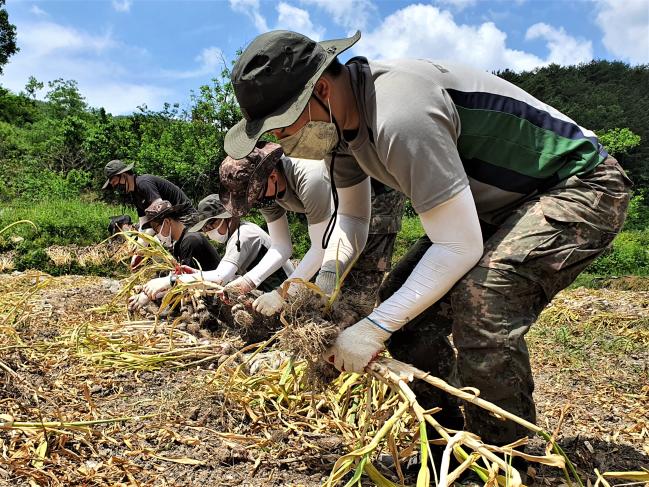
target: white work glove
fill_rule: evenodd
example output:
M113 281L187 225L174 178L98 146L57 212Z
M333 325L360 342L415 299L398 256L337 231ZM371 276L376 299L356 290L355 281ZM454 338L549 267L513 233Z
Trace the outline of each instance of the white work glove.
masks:
M256 287L252 281L244 276L242 276L230 282L224 287L223 291L226 293L241 294L245 294L251 291Z
M169 276L157 278L152 279L145 284L143 288L143 292L151 299L156 299L157 294L170 288L171 286L171 282Z
M192 274L182 274L178 276L178 281L185 283L189 283L207 281L214 284L221 285L223 284L223 280L219 278L212 279L208 278L201 272L197 272Z
M341 371L363 373L365 368L385 347L384 343L392 334L385 330L367 318L363 319L342 331L338 336L333 346L325 352L324 359L329 362L334 364L337 369Z
M273 291L265 293L257 298L253 303L253 309L266 316L271 316L280 311L285 303L285 301L277 290L273 290Z
M145 306L150 302L150 300L147 295L143 292L130 296L128 300L128 310L132 312L136 311Z
M330 295L332 294L336 286L336 273L328 271L321 271L317 275L315 283L325 294Z

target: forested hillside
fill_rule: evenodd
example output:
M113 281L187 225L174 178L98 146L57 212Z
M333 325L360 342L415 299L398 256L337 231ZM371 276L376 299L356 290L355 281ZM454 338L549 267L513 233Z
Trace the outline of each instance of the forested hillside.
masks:
M44 83L31 78L24 91L16 94L0 87L0 174L7 184L0 189L0 198L6 201L16 198L49 197L77 197L81 191L98 190L103 182L103 167L109 160L118 158L134 162L138 172L158 174L173 181L184 189L191 198L198 199L217 188L218 164L223 157L223 135L240 118L229 82L215 78L211 85L206 85L191 93L189 106L181 107L177 104L166 104L161 111L150 110L144 105L130 116L112 116L102 108L88 107L75 81L59 79ZM45 101L35 100L36 91L46 89Z
M143 106L133 115L113 116L100 107L88 107L74 80L57 79L45 83L32 78L22 92L16 94L0 87L0 175L6 184L0 188L0 198L5 201L20 197L54 196L61 197L76 197L80 191L97 190L101 185L103 167L109 159L120 158L134 162L138 171L159 174L181 186L194 200L218 188L217 168L224 155L222 144L224 134L240 117L226 71L210 84L199 87L191 96L187 106L170 103L158 112ZM649 84L649 67L629 67L621 62L598 61L578 66L563 67L555 65L525 73L502 72L497 74L523 88L602 136L604 142L629 171L636 183L636 191L649 186L649 95L646 89ZM45 101L36 100L35 95L40 88L46 92Z
M107 161L118 158L133 162L138 173L158 174L176 183L196 202L207 194L218 191L218 165L224 157L223 136L240 117L226 68L212 82L192 92L186 105L169 102L159 112L143 106L129 116L113 116L100 107L88 106L75 81L59 79L44 82L32 77L19 94L0 87L0 197L4 207L0 212L0 227L20 219L33 220L40 229L35 239L27 227L17 231L25 240L18 244L5 240L0 242L0 251L15 251L14 268L40 267L53 271L43 249L52 245L90 245L106 237L107 216L126 211L100 202L119 203L113 193L99 191L104 180L103 169ZM649 242L649 208L644 193L649 186L649 98L646 88L649 84L649 66L634 67L618 62L599 61L583 65L563 67L555 65L525 73L502 72L498 74L523 88L572 117L580 124L597 132L605 146L621 161L637 184L625 232L616 241L613 251L602 258L590 269L597 274L649 273L649 258L645 250ZM398 241L395 256L399 256L422 233L418 223L410 212ZM299 258L308 246L308 235L296 219L291 219L295 256ZM37 99L37 93L45 93L44 100Z

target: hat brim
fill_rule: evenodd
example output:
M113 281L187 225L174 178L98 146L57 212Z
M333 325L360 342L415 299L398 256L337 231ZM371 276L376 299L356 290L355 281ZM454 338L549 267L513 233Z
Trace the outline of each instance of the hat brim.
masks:
M216 219L227 219L232 218L232 214L228 212L222 212L220 214L206 218L200 221L188 229L188 232L198 232L202 231L203 227L210 221Z
M110 179L115 176L119 175L125 172L130 171L134 166L133 162L124 168L107 179L103 186L102 185L102 190L103 190L107 189L110 183Z
M358 30L355 35L349 38L331 40L319 42L320 46L325 50L326 56L323 62L305 85L303 89L298 95L264 118L250 121L243 119L228 131L224 139L224 147L227 154L234 159L241 159L251 153L260 137L265 133L272 130L289 126L295 122L303 111L311 95L317 81L325 70L336 57L356 43L361 38L361 34Z
M228 212L234 217L238 218L244 216L249 212L252 207L252 204L250 204L247 196L247 192L244 194L231 195L233 194L225 192L221 194L222 198L222 202Z
M167 218L174 218L178 216L182 215L186 212L187 208L187 204L180 204L165 209L154 215L148 216L146 215L140 218L139 221L140 228L144 228L144 224L150 226L149 224L154 221L161 221Z

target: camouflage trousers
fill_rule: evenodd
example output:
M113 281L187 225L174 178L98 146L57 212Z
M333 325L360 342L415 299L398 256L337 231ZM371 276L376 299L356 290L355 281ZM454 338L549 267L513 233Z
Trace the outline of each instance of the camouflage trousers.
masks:
M387 347L395 358L407 362L462 387L475 387L481 391L480 396L531 422L536 419L533 395L534 386L528 349L524 337L540 313L556 293L570 284L580 272L605 250L622 227L625 218L631 183L615 160L611 157L588 174L573 177L522 204L499 226L483 230L484 253L480 261L440 300L393 335ZM466 403L464 414L467 429L491 444L505 444L527 435L528 431L512 422L499 420L476 407ZM399 288L432 243L424 236L409 251L387 277L379 292L379 300L385 300ZM441 424L456 427L461 411L453 400L423 383L413 385L424 407L443 407L439 420ZM456 353L447 337L451 334Z

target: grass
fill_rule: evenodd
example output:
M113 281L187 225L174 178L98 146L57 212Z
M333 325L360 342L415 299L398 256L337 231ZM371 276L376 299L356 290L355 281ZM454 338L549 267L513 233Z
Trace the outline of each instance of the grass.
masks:
M18 220L28 220L34 223L38 229L23 226L14 230L10 235L30 240L42 248L54 245L65 245L69 244L84 245L90 245L98 243L108 237L107 227L111 216L123 214L130 214L135 221L136 217L134 210L95 201L53 199L34 202L16 200L0 209L0 229ZM9 246L11 241L6 237L0 244L0 248Z
M29 408L17 400L37 387L26 373L26 364L15 354L7 354L5 369L15 378L14 389L8 400L7 414L0 415L0 429L11 435L11 443L0 438L0 446L11 455L11 469L41 485L44 466L67 486L79 479L79 462L105 463L101 471L80 472L96 484L112 485L125 465L134 476L142 477L136 458L141 456L188 465L206 465L198 449L180 450L168 439L183 439L180 432L187 422L180 409L140 408L136 405L156 400L147 389L137 402L126 402L116 411L115 396L108 398L93 393L98 382L129 372L167 374L190 368L193 381L204 379L203 390L218 396L229 412L246 421L213 418L208 428L191 424L193 433L203 430L204 439L215 440L213 432L249 446L250 456L256 456L254 471L266 457L287 460L286 439L291 440L299 458L335 453L336 460L325 486L341 485L344 476L353 472L356 481L366 474L376 485L397 487L371 464L379 453L390 450L397 457L409 457L419 448L425 458L428 445L426 422L447 442L454 433L437 424L432 411L423 410L409 386L401 380L404 373L422 378L440 388L505 417L512 416L475 396L389 359L373 364L369 375L341 375L327 390L314 390L305 379L306 362L289 360L275 368L251 374L246 365L263 346L246 358L241 351L225 356L222 338L200 339L176 329L174 324L128 321L108 308L89 310L68 304L65 322L52 323L46 315L39 319L41 302L34 296L26 301L20 296L30 289L31 277L20 275L0 284L11 290L0 301L0 315L11 334L0 341L5 351L19 351L32 368L51 367L58 378L39 383L39 394ZM472 450L477 452L471 467L486 481L490 476L495 484L494 462L503 471L511 470L500 456L508 452L489 450L473 436L461 435L449 449L465 460ZM344 448L334 451L318 444L318 440L335 436ZM448 468L429 471L425 462L418 477L427 479L447 474ZM49 293L48 302L57 294L56 279L49 279L39 289ZM283 431L284 441L271 441L274 431ZM22 305L24 314L1 313L6 309L11 310ZM293 333L302 323L291 323L283 333ZM545 456L548 461L564 463L557 455ZM65 278L58 281L66 287L77 284ZM219 364L212 373L198 367ZM151 374L141 381L134 376L132 383L146 384ZM202 443L198 438L190 438L190 447ZM104 450L118 461L106 462ZM55 334L42 334L45 329L57 328ZM199 392L187 400L202 401ZM143 438L155 440L137 447ZM541 431L537 426L525 424L537 433ZM85 377L86 381L70 380L75 376ZM213 448L203 449L211 455Z
M392 261L395 264L400 258L404 256L411 246L425 233L418 217L403 216L402 227L400 231L397 235Z
M639 303L634 296L626 297L625 291L615 291L607 289L595 290L577 289L575 296L584 298L576 300L563 294L558 295L544 311L531 329L528 336L531 347L552 348L554 356L573 366L595 363L601 359L601 353L612 355L629 354L644 349L649 343L649 317L637 315L637 306L643 307L646 303ZM634 301L625 304L628 310L614 308L608 309L609 301L623 302L624 298Z
M16 200L0 209L0 228L4 228L18 221L29 221L33 225L18 225L8 229L0 235L0 271L36 269L55 275L72 274L113 275L119 271L108 247L100 244L109 236L107 228L111 217L126 212L136 219L135 213L130 209L95 201L83 201L79 199L50 199L34 202Z
M71 245L87 246L99 243L108 237L107 226L111 216L127 213L136 221L136 215L132 208L107 204L99 201L84 201L80 199L50 199L35 202L16 200L0 209L0 229L20 220L29 220L35 224L36 228L26 225L17 226L0 236L0 252L13 251L14 268L19 270L33 268L50 271L60 267L62 272L71 272L70 265L59 266L52 263L47 247ZM620 233L609 250L593 263L575 282L570 288L583 287L594 288L611 287L639 290L649 288L649 280L634 280L624 279L610 282L618 276L644 276L649 278L649 229L641 229L636 226ZM424 233L418 216L404 216L401 229L397 236L392 260L395 264ZM299 259L309 249L310 243L305 223L300 216L291 214L289 219L294 251L293 258ZM264 227L263 218L255 211L247 218ZM85 269L81 265L80 271L85 274ZM97 268L95 273L101 274L101 269ZM6 255L0 259L6 260Z

